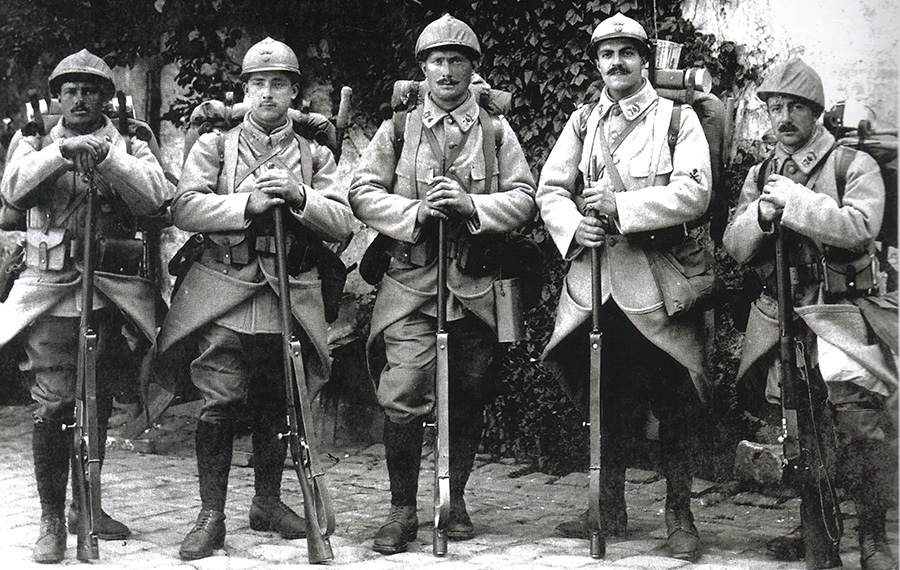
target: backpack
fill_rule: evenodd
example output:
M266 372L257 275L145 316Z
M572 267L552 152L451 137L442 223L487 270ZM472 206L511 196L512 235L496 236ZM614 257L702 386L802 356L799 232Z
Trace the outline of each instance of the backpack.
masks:
M127 154L132 154L132 140L137 138L147 143L149 149L161 166L164 164L157 139L148 124L135 118L134 110L131 96L126 96L123 91L119 91L104 107L103 114L110 118L125 141ZM39 99L33 90L26 104L26 124L13 135L8 148L6 158L7 164L24 137L37 137L38 145L43 145L44 137L59 121L62 113L58 99L52 98ZM142 276L159 283L160 231L165 227L171 225L166 208L157 215L135 216L138 223L143 252L141 256ZM25 221L25 211L16 209L3 200L0 206L0 230L24 229ZM174 185L178 182L172 173L164 169L164 174L167 180Z
M674 154L681 123L682 105L690 105L698 117L710 150L710 158L712 182L710 203L706 213L698 221L692 222L691 226L701 225L706 222L710 222L710 235L716 245L721 246L723 234L727 225L729 208L723 186L724 180L724 156L725 136L728 126L728 120L724 103L714 94L700 90L680 90L657 88L658 95L674 100L674 103L666 137L670 155ZM587 136L587 121L583 121L578 131L582 140ZM585 116L589 116L598 101L594 101L590 104L590 110Z
M470 89L477 100L482 112L483 146L485 169L490 185L492 178L492 172L498 149L502 141L502 127L499 120L500 116L508 114L511 107L511 93L490 88L480 76L475 75ZM398 160L403 146L407 120L411 112L414 121L421 125L421 113L415 112L423 105L427 90L427 81L400 80L395 82L391 99L390 114L384 118L393 118L394 148Z
M192 147L201 135L210 132L224 133L240 124L249 109L249 104L245 102L233 103L233 92L228 92L224 101L214 100L206 101L195 107L191 114L184 142L183 161L186 159ZM295 134L328 147L337 159L340 155L340 147L335 126L323 115L308 110L309 104L305 100L300 109L289 109L288 113L292 120Z

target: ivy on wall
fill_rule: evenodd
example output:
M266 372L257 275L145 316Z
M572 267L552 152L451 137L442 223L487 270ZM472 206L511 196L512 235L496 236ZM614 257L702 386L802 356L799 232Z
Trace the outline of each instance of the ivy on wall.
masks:
M536 175L573 109L598 95L599 73L585 55L592 30L603 20L619 11L641 22L651 36L683 43L682 66L703 66L714 76L714 91L723 98L757 77L757 71L739 63L740 47L699 32L681 16L679 0L442 0L269 0L264 3L247 0L162 0L135 2L128 0L76 0L63 6L50 0L11 0L0 7L0 62L9 77L42 61L48 72L60 57L86 46L113 63L128 64L143 56L180 64L176 82L184 91L162 118L181 125L197 103L237 89L241 60L236 48L270 36L288 43L297 52L306 83L332 85L336 100L340 85L351 85L355 94L356 122L372 133L382 118L378 108L388 101L394 80L420 77L413 53L416 38L425 25L447 12L469 23L481 40L484 54L478 70L492 86L513 92L513 111L509 117ZM588 435L579 414L538 359L553 326L553 312L563 271L562 260L538 222L525 231L537 241L545 254L543 302L528 315L528 339L506 348L496 370L501 382L499 400L489 409L485 448L494 453L536 463L544 471L565 472L585 465ZM743 430L732 381L737 338L727 314L718 314L716 382L722 394L709 412L716 429L708 444L713 448L725 447L732 433ZM726 172L729 188L719 199L732 200L754 155L742 152ZM726 281L739 289L741 274L720 251L720 265ZM0 87L0 103L12 101L17 95Z

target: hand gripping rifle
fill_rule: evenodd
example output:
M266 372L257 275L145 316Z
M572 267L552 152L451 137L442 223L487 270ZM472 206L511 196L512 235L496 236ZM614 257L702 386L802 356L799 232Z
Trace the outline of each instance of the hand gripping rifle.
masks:
M787 240L790 231L776 223L776 240L775 245L779 338L779 375L781 387L782 424L783 432L781 439L785 463L784 476L791 479L798 489L801 499L801 521L807 568L811 570L837 567L841 565L838 550L841 532L837 498L826 471L822 448L824 444L816 426L814 415L815 406L810 388L811 379L807 372L805 344L794 329L793 282Z
M293 318L291 310L290 289L288 278L284 215L285 206L276 206L274 212L280 313L282 328L282 346L288 432L278 437L287 437L293 466L297 474L303 496L307 531L308 561L314 564L327 562L334 558L329 538L335 527L334 511L323 478L324 473L319 463L317 450L314 443L314 432L300 342L293 332Z
M77 530L77 559L84 561L100 558L96 529L101 515L100 466L100 446L97 410L97 392L96 363L98 339L93 322L95 236L95 225L97 214L97 197L92 170L84 174L88 181L85 206L86 210L83 243L83 256L80 329L75 399L75 422L73 428L73 471L79 515ZM73 177L77 178L79 172L73 171Z
M602 304L602 291L600 270L601 248L590 248L591 260L592 315L592 328L589 336L590 350L590 366L589 379L590 383L589 404L590 459L589 474L589 500L588 519L590 535L590 554L592 558L599 559L605 557L605 538L600 519L600 502L601 498L600 477L602 462L602 426L603 428L601 393L601 360L602 338L600 315ZM592 157L589 167L589 181L595 181L597 174L596 157ZM602 218L595 209L590 212L597 219Z

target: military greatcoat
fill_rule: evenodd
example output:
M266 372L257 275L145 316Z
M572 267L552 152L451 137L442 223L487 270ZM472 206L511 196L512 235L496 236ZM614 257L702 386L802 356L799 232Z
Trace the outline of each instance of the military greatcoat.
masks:
M866 153L856 152L849 164L843 198L839 197L835 172L838 151L831 151L836 139L820 125L807 144L793 153L789 153L778 143L771 158L772 170L794 180L781 219L782 226L793 231L789 248L792 265L804 268L819 268L825 246L831 246L864 255L873 251L875 239L881 227L885 201L885 188L877 163ZM801 282L795 285L795 308L812 332L838 347L870 373L857 379L863 388L887 396L896 384L896 369L891 359L877 343L861 343L865 328L860 311L847 298L826 306L821 303L821 279L814 277L819 270L801 272ZM758 215L760 196L758 181L760 164L750 169L743 185L736 211L723 237L724 247L738 262L751 264L763 278L770 280L774 270L774 227L762 227ZM768 288L751 306L738 377L743 377L752 367L772 365L778 334L776 292ZM770 374L766 395L772 401L779 399L779 390L774 375ZM811 363L816 364L816 351L810 350ZM808 343L808 348L813 349L815 343Z
M300 140L294 132L290 117L286 125L268 134L257 125L248 113L242 123L224 135L209 133L201 136L192 148L183 169L172 210L174 223L183 230L202 233L210 244L191 267L175 297L159 335L159 350L163 352L212 321L237 332L280 334L275 257L270 253L253 254L248 264L233 263L214 252L212 244L225 248L240 246L245 240L251 240L251 220L244 212L261 167L241 180L243 173L262 154L270 149L282 147L272 161L290 170L299 181L303 181L302 144L308 145L311 161L311 179L305 189L306 201L302 210L290 209L291 216L325 242L344 242L353 230L353 217L347 201L346 192L337 181L335 160L329 148L312 141ZM317 267L290 278L291 311L316 349L307 365L307 381L313 394L327 381L331 369L320 280Z
M66 243L83 244L87 179L73 173L73 163L61 155L59 141L75 135L61 120L44 136L23 137L6 167L0 189L5 200L15 207L28 210L28 232L37 240L51 230L64 229ZM136 138L131 141L131 154L127 149L126 141L109 119L104 117L104 124L92 134L109 140L110 148L107 157L95 167L94 181L100 191L101 203L98 230L100 237L134 239L134 233L118 235L134 216L158 214L171 197L171 190L164 177L162 168L146 143ZM24 271L17 279L7 300L0 307L0 346L5 344L42 315L76 317L80 315L81 260L77 258L77 247L69 246L69 257L63 269L58 271L42 269L29 260ZM156 336L158 291L154 283L137 275L122 275L101 270L95 272L95 310L110 305L118 307L152 343ZM108 223L113 216L122 224Z
M696 314L673 318L667 316L661 293L651 272L644 243L631 239L632 234L680 225L700 218L707 209L712 191L709 150L699 119L689 106L683 106L674 154L670 154L666 137L671 118L672 102L659 97L648 81L638 92L615 103L605 91L596 105L581 107L573 113L552 150L542 171L536 199L545 225L562 256L570 265L564 281L553 333L544 353L545 358L553 358L553 349L591 316L591 265L589 252L574 241L575 232L584 215L584 201L581 195L592 160L601 165L600 184L610 177L600 155L599 128L605 128L607 140L612 141L631 121L639 121L611 154L626 189L615 194L618 213L617 235L611 236L602 250L601 273L603 304L612 299L642 335L674 358L689 371L701 401L709 395L701 315Z
M505 234L519 228L535 215L534 180L518 140L505 118L498 118L499 141L496 147L497 155L491 172L485 172L483 113L472 95L465 102L450 112L439 108L430 97L425 97L420 121L414 120L412 110L406 122L402 149L395 149L393 119L389 119L381 125L360 160L350 191L350 202L356 216L367 225L397 242L412 244L418 242L422 228L417 221L417 209L430 188L432 177L441 175L442 159L427 142L422 129L431 129L441 141L446 131L453 130L462 134L463 147L447 171L447 175L455 178L472 198L477 213L465 225L464 232L470 235ZM379 339L386 327L418 311L432 316L436 315L437 265L435 260L416 261L421 245L412 245L408 257L402 258L392 257L389 268L380 285L373 313L368 345L371 376L377 378L380 372ZM474 314L496 333L493 282L499 278L499 270L485 276L474 276L462 272L451 259L448 271L448 321L462 318L464 308Z

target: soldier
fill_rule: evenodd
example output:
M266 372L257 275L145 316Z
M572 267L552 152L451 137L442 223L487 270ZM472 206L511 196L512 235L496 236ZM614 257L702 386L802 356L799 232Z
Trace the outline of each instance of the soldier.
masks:
M416 497L423 436L423 419L434 407L437 262L436 258L437 218L447 219L450 252L498 240L530 219L534 212L534 181L518 141L506 119L487 115L470 92L473 70L482 52L471 27L447 14L425 27L417 40L415 54L428 84L424 102L408 112L402 146L395 147L394 118L382 123L359 162L350 191L350 202L357 217L389 240L390 265L380 284L373 314L369 344L370 370L375 370L371 358L387 357L376 384L377 399L387 415L383 434L391 488L391 512L375 538L373 550L386 554L404 551L417 532ZM454 540L474 537L474 529L462 497L481 437L484 408L496 389L489 369L497 344L493 284L500 270L491 266L484 274L473 274L458 255L449 262L447 316L450 345L450 511L447 535ZM486 156L482 143L493 132L499 135L495 156Z
M84 241L85 199L91 178L99 191L99 219L95 226L107 245L98 262L95 277L94 320L99 339L98 398L100 441L104 442L112 403L111 384L115 379L115 342L125 343L120 331L126 326L135 338L144 336L148 347L156 333L156 300L160 295L154 283L143 278L121 254L142 244L136 237L136 216L158 214L172 196L161 167L146 143L134 137L129 145L102 110L115 91L111 69L98 57L85 50L62 59L49 77L50 92L58 97L63 117L47 134L23 137L7 166L0 189L8 204L27 211L27 244L26 267L13 286L7 301L0 306L0 347L22 331L28 361L21 366L35 377L31 395L35 402L33 440L35 472L42 511L40 535L34 549L34 560L44 563L58 562L65 556L66 524L63 517L72 435L62 427L73 422L78 349L80 308L76 302L81 290L81 260L78 252ZM121 539L130 535L130 529L103 512L96 532L100 539ZM69 531L74 533L78 513L69 512Z
M866 328L853 303L869 295L874 276L871 254L882 223L886 191L878 164L868 154L836 146L834 137L817 122L825 106L823 86L818 73L797 58L772 69L756 93L765 103L777 144L766 161L750 169L743 186L737 208L724 236L724 247L738 262L749 264L763 279L763 292L751 307L738 376L741 380L752 372L769 371L765 395L770 404L780 403L780 387L774 371L778 340L776 286L774 271L774 230L777 223L790 232L785 238L791 264L795 306L804 326L797 334L807 355L798 365L807 368L817 421L827 422L826 406L832 413L837 450L834 465L837 480L854 500L857 511L861 568L872 570L898 567L885 536L885 510L895 501L895 455L888 441L897 437L886 414L885 400L895 392L896 371L891 360L875 344L852 333ZM823 343L815 335L827 335L829 345L836 346L863 362L865 371L852 379L824 377L816 364L824 359ZM856 266L855 277L858 287L832 271L839 266ZM836 178L836 167L845 155L849 160L842 189ZM834 320L837 308L841 305L848 320ZM831 433L828 423L815 426L820 433ZM820 556L806 548L807 557Z
M692 561L700 556L700 542L690 508L692 476L689 459L690 439L698 403L707 397L703 329L698 311L673 318L668 315L660 289L649 266L648 251L683 242L685 224L703 216L711 195L709 149L697 116L689 106L682 107L674 154L661 134L671 121L673 102L660 98L641 72L648 66L648 36L639 23L618 13L597 25L588 48L605 84L599 102L576 109L555 144L542 171L536 198L544 223L569 268L562 291L554 331L544 354L545 361L560 373L562 386L581 409L587 412L588 344L591 308L591 248L603 247L601 260L603 341L602 348L603 439L601 481L601 527L606 535L624 536L627 522L624 494L625 461L624 450L626 398L645 397L658 420L662 470L667 482L665 517L670 555ZM556 531L565 536L588 538L586 513L581 519L560 525Z
M278 531L283 538L293 539L305 537L306 522L279 499L287 442L279 438L286 420L282 359L272 357L282 351L272 208L287 204L290 214L286 216L293 315L299 323L307 366L307 379L312 395L327 381L330 368L321 286L316 266L324 242L346 241L353 227L345 190L337 183L335 158L327 147L297 135L287 111L299 93L300 70L296 54L285 44L267 37L247 50L242 63L243 90L250 109L242 123L224 134L212 132L199 137L186 159L172 208L174 224L188 232L202 232L204 247L175 296L158 338L161 352L190 336L198 342L198 354L191 364L191 380L204 397L195 440L202 507L195 525L183 541L178 555L189 560L206 557L225 544L224 511L237 408L245 399L252 411L252 434L255 493L249 513L251 529Z

